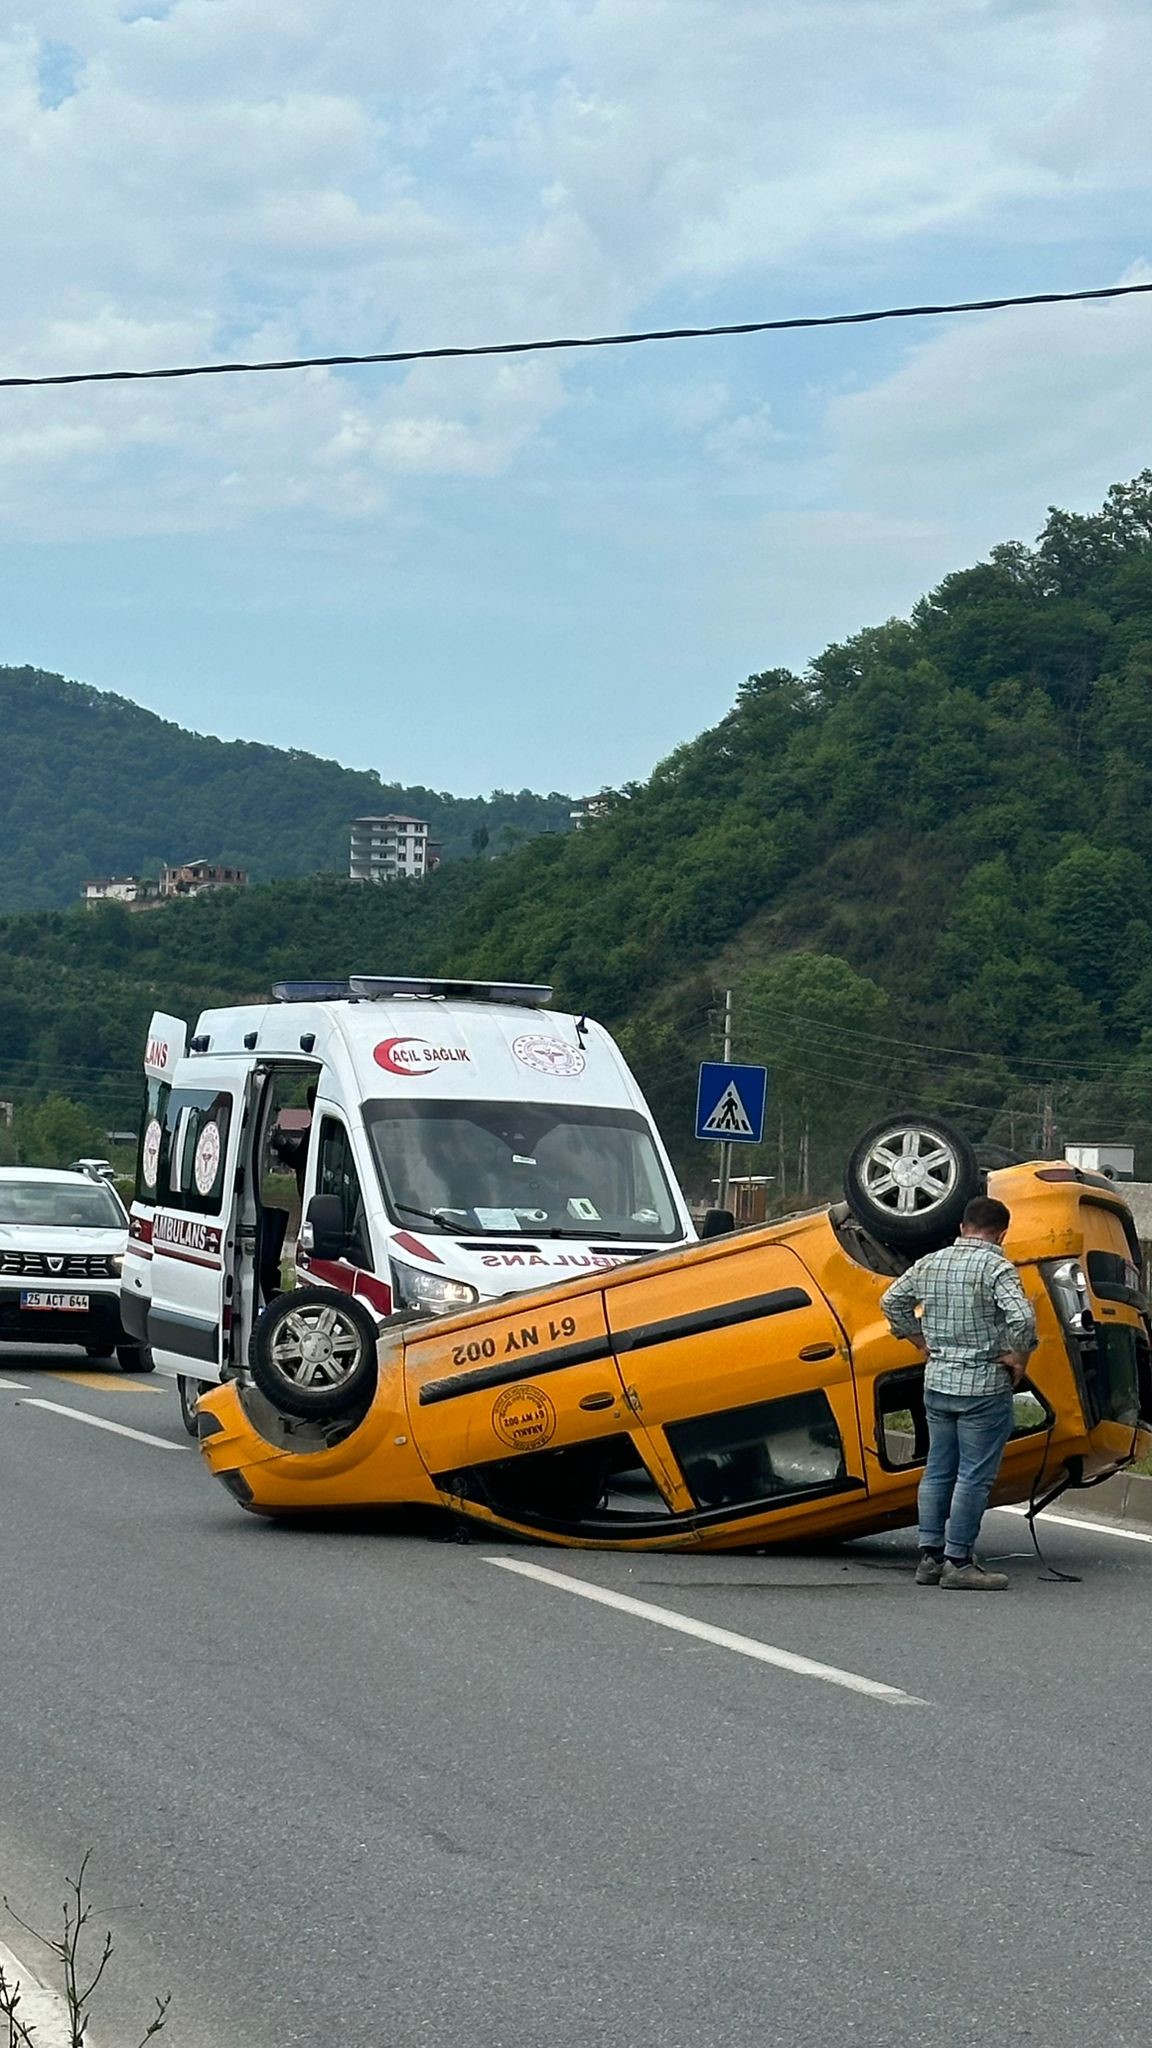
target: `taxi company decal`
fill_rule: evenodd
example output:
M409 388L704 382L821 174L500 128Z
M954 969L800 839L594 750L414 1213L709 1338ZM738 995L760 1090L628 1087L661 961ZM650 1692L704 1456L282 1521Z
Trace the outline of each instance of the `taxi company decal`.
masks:
M162 1135L160 1122L154 1118L148 1124L143 1141L141 1157L142 1176L146 1185L153 1190L156 1186L159 1155Z
M556 1430L556 1411L547 1394L535 1386L522 1384L505 1389L496 1400L492 1413L492 1425L496 1434L515 1451L539 1449L550 1441Z
M218 1175L221 1155L221 1139L219 1125L213 1120L206 1124L199 1135L194 1156L194 1177L196 1189L201 1196L206 1196L210 1193Z
M153 1225L152 1238L154 1246L210 1254L219 1252L221 1245L221 1229L191 1217L177 1216L163 1213L156 1217Z
M428 1074L440 1066L471 1063L471 1055L467 1048L435 1045L421 1038L400 1036L384 1040L374 1048L373 1056L375 1063L387 1072L408 1076Z
M485 1253L481 1258L481 1265L487 1268L560 1268L590 1270L603 1270L629 1263L637 1254L629 1253L617 1255L594 1253L562 1253L550 1258L536 1252L515 1252Z
M583 1051L558 1038L539 1034L524 1034L513 1040L512 1051L518 1061L533 1071L554 1078L571 1078L583 1073L587 1062Z

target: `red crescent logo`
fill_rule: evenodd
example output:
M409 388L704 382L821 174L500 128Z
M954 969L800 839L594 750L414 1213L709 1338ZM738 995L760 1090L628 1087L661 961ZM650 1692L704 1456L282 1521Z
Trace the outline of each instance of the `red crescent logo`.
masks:
M396 1048L408 1045L425 1045L425 1040L409 1036L398 1036L383 1041L374 1048L373 1059L385 1071L405 1077L430 1074L434 1069L431 1064L398 1062L395 1056Z

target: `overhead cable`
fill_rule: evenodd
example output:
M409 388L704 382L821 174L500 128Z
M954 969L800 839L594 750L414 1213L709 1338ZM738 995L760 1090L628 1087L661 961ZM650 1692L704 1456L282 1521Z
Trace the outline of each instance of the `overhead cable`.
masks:
M736 323L482 344L277 359L207 363L141 370L123 369L0 377L0 389L185 379L206 376L252 374L306 369L405 364L426 361L523 355L569 350L619 348L651 343L718 338L835 327L1121 298L1152 292L1152 281L1076 291L1039 293L954 302L893 307L829 315L796 316Z

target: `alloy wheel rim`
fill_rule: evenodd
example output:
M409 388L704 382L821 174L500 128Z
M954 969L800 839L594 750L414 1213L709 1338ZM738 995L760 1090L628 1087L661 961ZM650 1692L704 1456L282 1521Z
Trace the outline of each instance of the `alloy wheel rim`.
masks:
M873 1143L866 1156L863 1169L864 1188L871 1200L894 1216L928 1216L948 1199L957 1185L959 1165L955 1152L934 1131L910 1124L887 1132Z
M349 1378L359 1364L362 1348L360 1335L351 1322L337 1307L325 1306L317 1308L294 1309L286 1314L272 1336L270 1347L271 1360L278 1372L295 1387L306 1389L339 1386Z

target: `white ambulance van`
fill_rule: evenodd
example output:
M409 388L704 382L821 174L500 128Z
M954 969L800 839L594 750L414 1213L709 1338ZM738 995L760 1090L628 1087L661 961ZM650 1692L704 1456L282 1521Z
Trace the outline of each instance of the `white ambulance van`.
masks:
M170 1069L158 1048L177 1048L182 1025L155 1018L145 1070L149 1088L133 1222L133 1260L125 1267L125 1316L140 1324L157 1370L178 1378L188 1426L199 1384L248 1374L255 1331L284 1290L283 1256L296 1248L291 1310L264 1339L276 1354L276 1383L299 1414L336 1416L383 1321L399 1313L437 1314L618 1264L691 1240L696 1232L640 1087L608 1033L590 1020L549 1011L550 988L356 975L344 984L281 984L269 1004L206 1011Z

